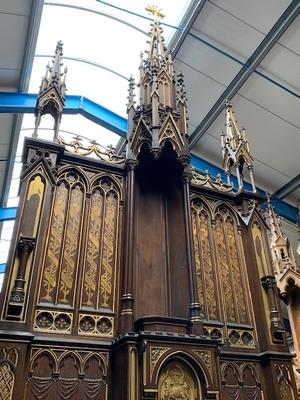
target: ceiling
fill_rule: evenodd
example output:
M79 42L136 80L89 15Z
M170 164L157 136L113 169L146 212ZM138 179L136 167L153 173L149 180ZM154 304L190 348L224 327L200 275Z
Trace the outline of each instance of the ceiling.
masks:
M169 45L174 50L176 70L184 73L187 90L190 122L189 131L192 143L192 152L216 165L221 167L221 156L220 133L224 128L224 99L231 100L239 125L245 127L254 161L254 173L257 186L272 193L276 192L286 201L295 206L300 196L299 183L300 163L299 159L300 137L300 2L287 0L204 0L200 1L193 0L180 25L184 27L183 31L177 31ZM43 0L7 0L0 3L0 91L27 91L43 4ZM21 118L10 114L0 114L0 195L4 206L10 180L12 176L12 166L17 144L17 138ZM124 110L127 96L124 92ZM125 5L130 10L130 1ZM122 64L117 68L122 73ZM54 52L51 46L49 53Z
M300 146L300 6L299 1L263 0L242 1L238 0L202 0L202 8L191 25L176 55L176 67L184 72L189 102L190 128L190 135L193 144L192 151L202 157L221 167L221 158L220 133L224 128L224 118L223 105L226 98L231 100L239 124L246 128L251 152L254 159L254 172L256 185L272 193L277 192L292 180L297 181L299 186L300 160L299 154ZM285 196L284 200L294 205L300 197L300 188ZM288 186L285 192L290 191Z
M42 2L37 0L8 0L0 2L0 91L7 92L27 91L31 68L32 58L34 51L42 6ZM1 205L5 205L7 195L12 174L15 153L22 116L18 116L13 114L0 114L0 193Z

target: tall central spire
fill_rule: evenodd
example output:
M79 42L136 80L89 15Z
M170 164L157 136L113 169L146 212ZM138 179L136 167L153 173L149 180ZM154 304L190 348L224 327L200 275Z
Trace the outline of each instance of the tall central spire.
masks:
M129 92L127 109L129 125L128 136L128 150L127 154L128 158L137 158L143 144L147 144L151 153L155 159L159 158L166 143L168 142L176 153L179 160L186 163L188 156L187 125L186 97L184 83L182 74L176 75L173 64L171 54L165 47L162 28L158 18L164 17L160 9L154 6L148 6L147 11L153 15L153 21L151 25L150 38L148 51L141 55L139 85L139 99L137 107L135 106L134 95L135 84L131 77L129 84Z

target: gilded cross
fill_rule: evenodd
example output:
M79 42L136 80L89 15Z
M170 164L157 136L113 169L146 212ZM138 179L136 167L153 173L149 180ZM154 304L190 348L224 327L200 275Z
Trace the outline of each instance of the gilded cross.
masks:
M161 9L160 9L155 5L149 5L145 8L148 13L149 14L153 16L154 20L157 20L158 18L162 18L161 19L165 17L165 13L164 15Z

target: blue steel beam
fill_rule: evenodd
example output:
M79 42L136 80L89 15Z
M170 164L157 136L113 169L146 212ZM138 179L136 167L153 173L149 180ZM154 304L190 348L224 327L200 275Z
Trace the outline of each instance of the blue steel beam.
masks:
M0 208L0 221L4 221L13 220L16 218L17 208L15 207L8 207L4 208Z
M127 120L102 106L82 96L67 96L64 112L67 114L80 114L123 137L126 137L127 133ZM0 93L0 113L25 113L33 113L35 109L37 94L17 93ZM198 156L192 155L192 165L197 169L203 172L207 170L214 178L219 174L224 178L225 178L223 170ZM273 197L275 207L277 212L283 217L297 224L297 209L283 201L275 197ZM264 190L258 189L259 194L264 194ZM236 187L236 180L233 176L232 180ZM251 190L250 185L246 184L246 189Z
M121 136L126 137L127 127L127 120L115 113L83 96L70 95L66 97L66 101L64 109L64 114L80 114L111 131ZM36 94L22 93L0 92L0 113L34 113L36 104L37 96Z
M6 268L6 264L5 263L1 263L0 266L0 273L4 273Z

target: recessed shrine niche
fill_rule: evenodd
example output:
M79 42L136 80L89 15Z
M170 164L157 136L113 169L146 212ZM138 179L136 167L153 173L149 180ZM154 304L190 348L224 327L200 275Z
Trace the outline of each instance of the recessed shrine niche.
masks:
M163 369L159 377L158 384L158 400L201 400L202 398L199 389L199 385L196 378L194 373L191 368L184 364L179 360L174 360L167 364Z

